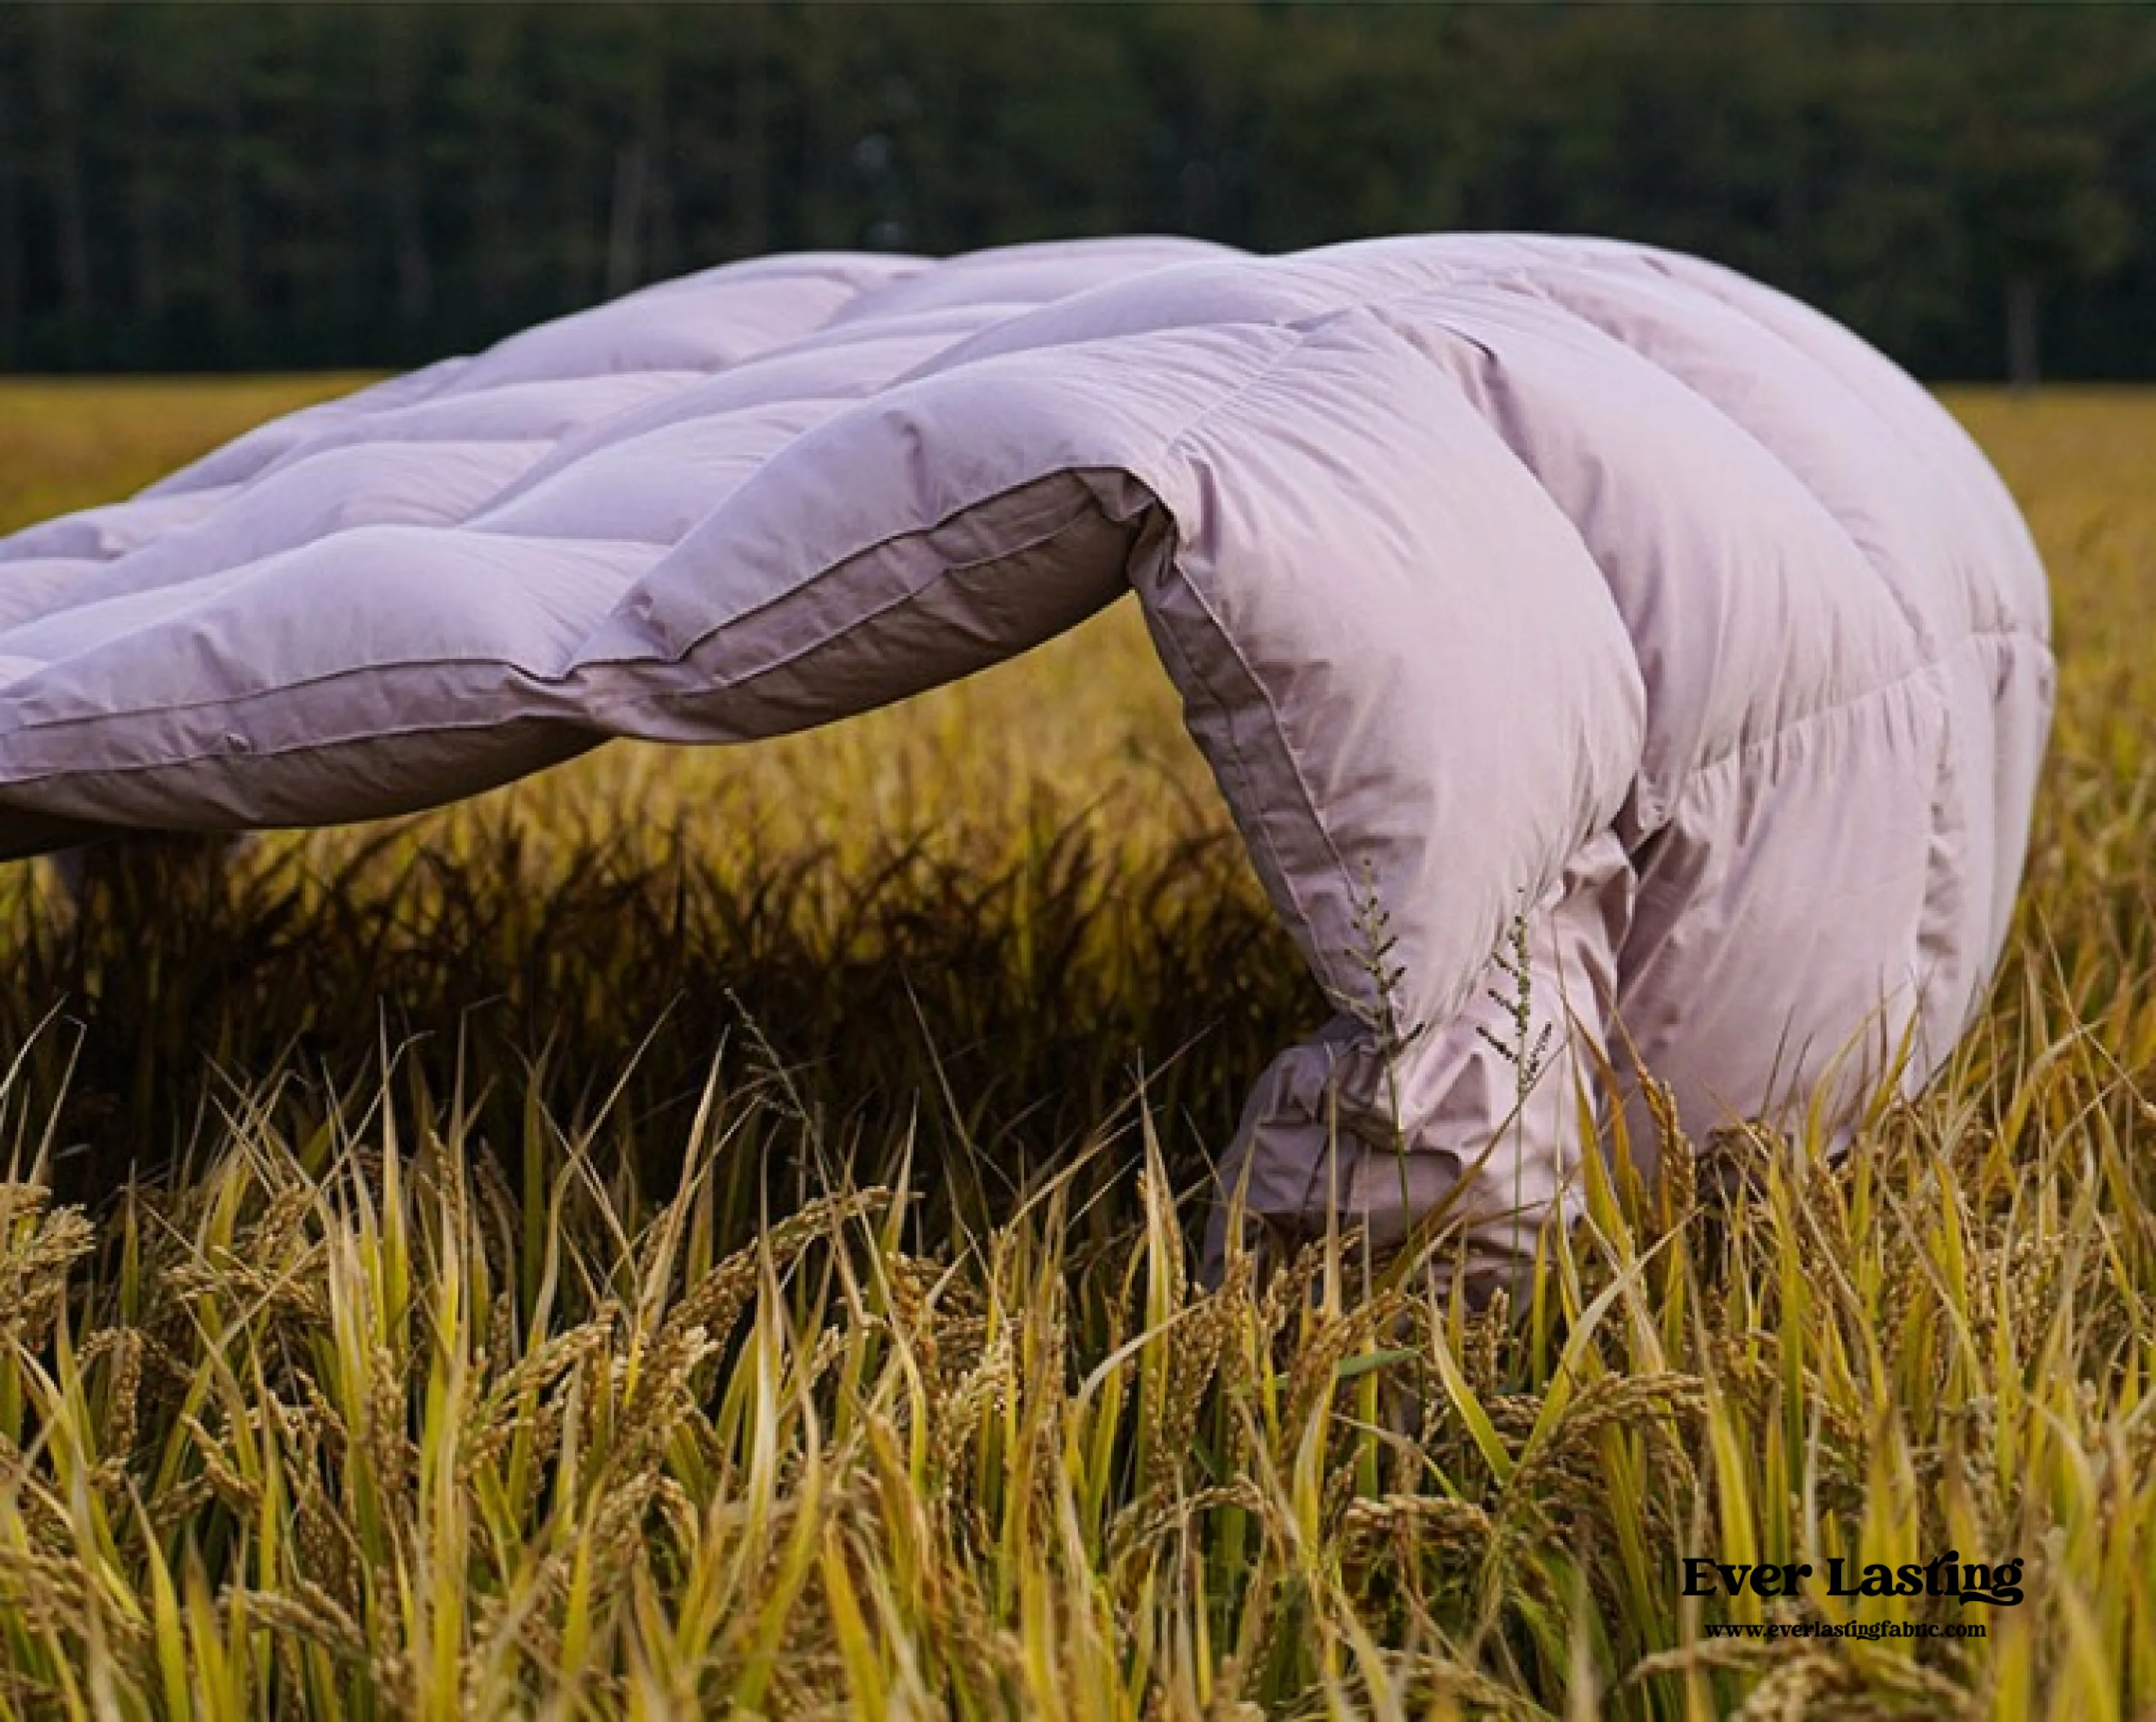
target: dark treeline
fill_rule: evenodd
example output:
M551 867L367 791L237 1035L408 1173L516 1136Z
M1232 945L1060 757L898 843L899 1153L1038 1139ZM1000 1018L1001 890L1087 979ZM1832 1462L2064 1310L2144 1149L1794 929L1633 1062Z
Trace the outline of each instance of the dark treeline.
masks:
M1927 376L2156 377L2156 22L2143 7L1173 7L100 6L0 6L0 367L31 369L398 365L428 358L668 274L777 249L865 246L937 253L1045 236L1142 229L1191 233L1270 250L1387 231L1503 227L1614 233L1707 253L1791 289L1840 315Z

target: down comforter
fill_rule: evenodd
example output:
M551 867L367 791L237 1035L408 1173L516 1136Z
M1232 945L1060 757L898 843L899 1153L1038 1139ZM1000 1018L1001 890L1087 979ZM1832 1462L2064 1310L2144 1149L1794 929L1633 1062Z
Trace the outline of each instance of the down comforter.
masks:
M1259 1079L1222 1177L1250 1212L1308 1227L1333 1211L1384 1238L1449 1200L1486 1266L1519 1261L1541 1220L1570 1209L1584 1128L1642 1067L1666 1082L1691 1130L1821 1103L1832 1128L1882 1081L1921 1084L1969 1022L2003 944L2054 690L2045 578L2020 518L1981 455L1927 393L1838 325L1718 266L1630 244L1535 236L1392 239L1263 260L1197 243L1145 239L1020 247L944 260L823 254L752 261L670 282L258 429L136 497L0 539L0 856L23 856L121 828L218 830L352 820L438 804L558 762L608 737L738 742L844 717L1014 655L1132 590L1269 894L1338 1015Z

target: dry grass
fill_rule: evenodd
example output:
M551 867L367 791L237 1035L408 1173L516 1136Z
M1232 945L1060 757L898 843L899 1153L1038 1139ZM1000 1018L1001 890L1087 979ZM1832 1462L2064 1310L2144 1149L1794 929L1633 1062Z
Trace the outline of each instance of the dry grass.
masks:
M388 827L271 840L228 876L182 870L69 919L26 868L0 874L0 934L18 960L0 1010L0 1132L15 1180L0 1191L0 1714L1399 1715L2135 1716L2156 1709L2156 399L1955 399L2025 504L2056 576L2066 685L2021 925L1985 1022L1922 1105L1891 1110L1843 1170L1779 1141L1714 1144L1749 1169L1727 1206L1682 1147L1662 1190L1597 1179L1589 1225L1557 1240L1532 1308L1470 1316L1404 1268L1381 1280L1324 1253L1194 1288L1185 1238L1244 1082L1317 1008L1225 830L1132 617L1118 612L1024 664L833 732L726 755L619 749L462 809ZM1708 1640L1709 1622L1851 1618L1846 1599L1686 1600L1676 1560L1924 1560L1946 1548L2029 1564L2020 1607L1866 1600L1856 1619L1988 1620L1986 1640ZM0 446L57 450L8 520L125 486L232 429L240 393L0 389Z
M128 495L264 419L344 392L364 378L312 376L192 379L69 378L39 382L11 378L0 385L0 532Z

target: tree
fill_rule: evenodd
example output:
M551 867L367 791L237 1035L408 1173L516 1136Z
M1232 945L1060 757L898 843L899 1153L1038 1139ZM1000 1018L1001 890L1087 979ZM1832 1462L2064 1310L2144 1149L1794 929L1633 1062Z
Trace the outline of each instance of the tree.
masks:
M2094 280L2122 259L2133 234L2131 213L2107 182L2108 141L2102 128L2103 116L2117 105L2105 84L2115 60L2107 54L2087 56L2086 40L2064 52L2052 22L2007 8L1979 38L1970 90L1973 105L1961 141L1965 212L1978 266L2002 294L2008 381L2018 393L2034 388L2041 374L2041 332L2045 298L2063 287Z

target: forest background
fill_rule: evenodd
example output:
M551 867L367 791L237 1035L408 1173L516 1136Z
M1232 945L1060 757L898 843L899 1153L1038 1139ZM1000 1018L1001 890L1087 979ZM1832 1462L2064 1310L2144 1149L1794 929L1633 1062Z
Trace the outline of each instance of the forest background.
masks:
M939 254L1037 238L1136 230L1183 233L1270 251L1385 232L1489 227L1607 233L1710 254L1820 305L1931 380L2156 378L2156 28L2143 6L1346 6L0 5L0 370L398 368L464 349L654 279L771 250L863 247Z

